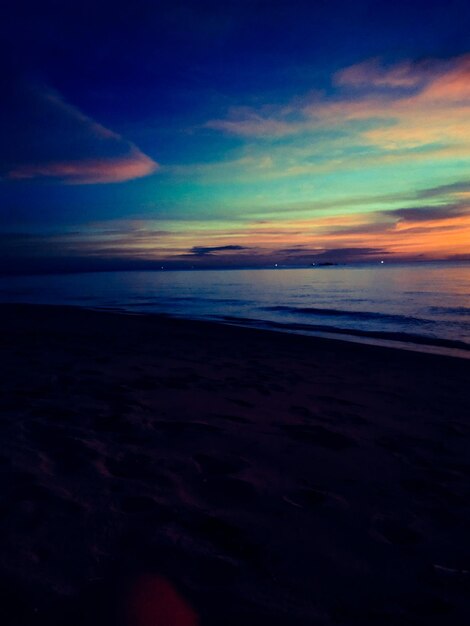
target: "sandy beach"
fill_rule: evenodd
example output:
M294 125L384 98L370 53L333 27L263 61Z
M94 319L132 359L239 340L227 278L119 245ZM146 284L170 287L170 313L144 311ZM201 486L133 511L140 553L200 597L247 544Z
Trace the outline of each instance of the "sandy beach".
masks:
M199 322L58 307L3 305L1 309L1 411L0 620L4 626L191 626L299 626L340 624L461 625L470 623L469 452L470 360Z

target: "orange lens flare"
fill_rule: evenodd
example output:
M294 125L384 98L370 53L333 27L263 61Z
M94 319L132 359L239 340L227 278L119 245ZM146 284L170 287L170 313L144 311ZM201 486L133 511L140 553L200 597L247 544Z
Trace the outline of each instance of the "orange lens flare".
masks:
M132 586L126 612L126 626L198 626L198 619L196 613L177 591L169 581L159 576L146 575L139 578Z

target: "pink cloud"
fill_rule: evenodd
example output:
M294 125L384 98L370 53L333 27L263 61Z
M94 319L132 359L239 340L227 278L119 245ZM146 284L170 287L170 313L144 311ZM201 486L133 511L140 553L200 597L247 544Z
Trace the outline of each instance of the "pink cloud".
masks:
M259 109L240 109L223 120L214 120L208 123L210 127L243 137L274 138L327 128L344 129L359 141L380 147L386 152L423 146L440 144L449 157L454 151L457 156L470 147L470 54L443 61L406 62L383 68L377 59L369 60L342 70L333 76L333 83L340 88L347 87L361 88L358 93L340 89L331 97L317 96L314 100L306 101L298 98L283 107L263 107ZM347 122L369 120L374 122L374 129L365 130L355 127L345 129Z
M0 122L0 132L3 141L0 150L0 176L13 180L38 178L53 179L69 184L84 184L121 182L150 175L160 167L151 157L145 154L134 144L112 130L105 127L63 99L59 93L47 87L15 82L5 94L5 111Z
M129 156L103 159L85 159L81 161L52 162L41 164L26 164L9 171L7 177L13 180L40 178L47 178L58 179L70 184L116 183L143 177L152 174L158 169L158 165L151 159L134 147Z
M387 68L382 67L379 59L371 59L354 65L341 70L334 75L334 83L339 86L364 87L408 88L418 86L423 80L423 75L411 62L403 62Z
M268 112L258 112L252 109L244 107L237 107L232 109L226 119L211 120L205 124L206 127L232 134L248 137L254 136L261 137L265 136L270 137L281 137L292 133L292 124L275 115L270 116Z

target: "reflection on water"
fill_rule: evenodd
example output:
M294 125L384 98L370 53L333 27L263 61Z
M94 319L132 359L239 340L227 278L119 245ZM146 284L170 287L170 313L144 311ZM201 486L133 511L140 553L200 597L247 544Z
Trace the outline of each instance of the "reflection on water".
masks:
M278 330L335 334L345 338L347 334L361 341L377 341L381 339L427 345L459 347L457 342L470 343L470 264L425 263L401 265L370 265L304 269L153 272L125 272L29 277L0 277L0 301L63 304L122 309L145 313L153 312L178 316L244 323L260 326L275 325Z

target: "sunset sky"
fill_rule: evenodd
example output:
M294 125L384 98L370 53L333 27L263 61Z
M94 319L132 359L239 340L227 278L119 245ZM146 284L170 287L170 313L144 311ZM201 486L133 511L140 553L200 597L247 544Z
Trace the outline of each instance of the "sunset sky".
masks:
M194 2L135 0L131 2L20 2L1 10L0 209L1 271L5 272L143 268L303 265L316 261L470 259L470 5L467 0L427 1L255 1Z

